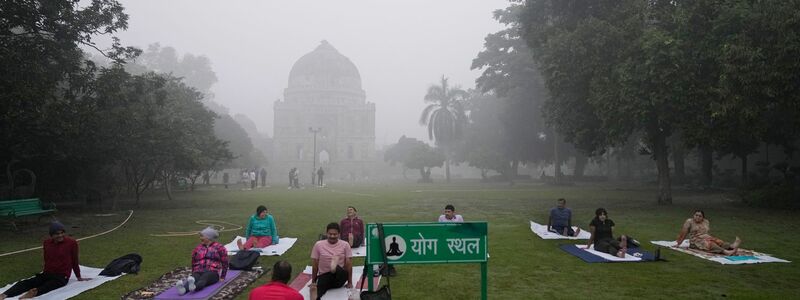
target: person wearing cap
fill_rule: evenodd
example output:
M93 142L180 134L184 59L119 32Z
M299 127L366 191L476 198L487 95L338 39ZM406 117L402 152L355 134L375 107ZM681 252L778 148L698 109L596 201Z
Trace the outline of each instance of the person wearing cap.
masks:
M237 239L237 245L240 250L248 250L252 248L264 248L270 245L279 243L279 239L274 219L272 215L268 214L268 210L265 206L261 205L256 208L256 213L250 217L245 233L246 242L242 243L241 239Z
M217 241L219 234L213 227L207 227L199 233L200 243L192 252L192 274L186 278L177 282L176 286L180 295L186 294L188 292L201 290L205 287L224 280L228 269L228 262L227 251L224 246Z
M55 221L50 224L49 232L50 238L43 241L44 267L42 272L37 274L31 278L20 281L0 295L0 299L4 299L21 295L18 299L27 299L42 295L66 285L73 271L79 281L91 280L81 276L79 265L79 247L77 241L65 234L65 226L59 222Z

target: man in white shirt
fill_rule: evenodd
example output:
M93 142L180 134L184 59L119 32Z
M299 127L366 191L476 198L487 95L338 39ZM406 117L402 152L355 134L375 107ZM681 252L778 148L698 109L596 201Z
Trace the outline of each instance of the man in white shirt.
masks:
M455 209L453 205L451 204L447 204L449 205L446 205L444 210L444 214L439 216L438 221L439 222L464 222L463 218L461 215L455 214Z

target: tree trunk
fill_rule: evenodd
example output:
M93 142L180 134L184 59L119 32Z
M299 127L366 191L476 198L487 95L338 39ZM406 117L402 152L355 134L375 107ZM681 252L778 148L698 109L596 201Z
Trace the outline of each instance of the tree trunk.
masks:
M675 180L677 183L681 183L685 182L685 155L684 150L682 146L677 146L672 148L674 149L673 153L673 157L675 169Z
M666 142L666 136L660 131L655 133L654 142L654 157L657 164L659 188L658 203L662 205L672 204L671 188L670 183L670 174L668 156L668 150Z
M450 183L450 163L449 154L447 159L446 157L445 166L446 183Z
M740 156L742 164L741 169L741 179L742 185L746 185L748 180L747 177L748 169L747 162L747 158L748 156L749 155L745 154Z
M558 139L558 135L554 132L553 135L554 139L554 181L557 185L561 183L561 163L559 150L558 143L559 143Z
M713 170L713 151L710 145L705 144L700 146L699 148L701 159L701 184L707 187L711 186L713 177L712 168Z
M172 201L173 200L171 192L171 176L167 175L165 171L164 178L164 185L168 200Z
M519 162L518 160L514 160L511 165L510 175L512 176L512 179L516 179L517 178L519 174L518 172Z
M575 165L573 175L576 179L584 176L585 168L588 162L588 158L587 156L582 154L583 153L576 153L575 160L576 158Z

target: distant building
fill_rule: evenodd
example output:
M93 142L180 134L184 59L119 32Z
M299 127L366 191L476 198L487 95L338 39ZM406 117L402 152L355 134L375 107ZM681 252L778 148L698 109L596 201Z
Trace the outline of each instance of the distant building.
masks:
M284 92L284 99L274 102L274 130L271 169L276 172L287 171L292 167L298 167L301 172L301 182L310 182L314 152L314 135L308 128L322 128L317 134L316 142L317 160L316 166L325 168L326 179L361 179L370 177L376 160L375 141L375 104L366 101L366 94L362 88L360 74L355 65L325 40L316 49L300 58L293 66L289 75L288 86Z

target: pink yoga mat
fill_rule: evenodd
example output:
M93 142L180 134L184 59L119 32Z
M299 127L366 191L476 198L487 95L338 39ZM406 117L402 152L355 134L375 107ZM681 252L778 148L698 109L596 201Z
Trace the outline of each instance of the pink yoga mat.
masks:
M231 282L239 276L241 272L237 270L228 270L225 281L221 281L214 284L210 285L199 291L189 292L183 295L179 295L177 287L174 286L158 295L153 299L166 300L202 300L209 299L213 296L226 285Z

